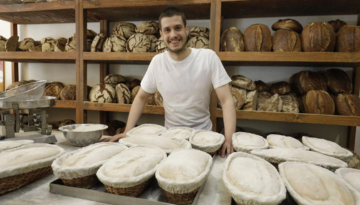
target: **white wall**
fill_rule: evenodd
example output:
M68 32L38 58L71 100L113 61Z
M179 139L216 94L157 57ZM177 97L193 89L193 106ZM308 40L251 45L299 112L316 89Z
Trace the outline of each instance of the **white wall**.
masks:
M297 132L306 132L312 135L332 140L337 142L344 147L346 145L347 127L341 126L336 126L275 122L244 120L238 120L237 125L244 128L247 131L262 134L270 132L281 132L285 134L291 134ZM44 79L52 81L60 81L66 84L75 83L76 79L75 72L75 64L47 64L34 63L30 64L20 64L20 79L35 79L37 80ZM254 80L261 80L269 84L277 81L288 80L291 75L302 70L321 70L327 68L307 67L293 67L285 66L281 67L259 66L225 66L229 76L240 73ZM26 25L20 26L20 39L27 37L31 37L36 40L40 40L45 37L63 37L67 38L73 35L75 28L75 24L50 24L46 25ZM112 64L110 67L110 73L118 73L130 78L136 78L141 79L147 69L147 65L126 65ZM232 19L224 21L224 29L234 26L238 28L243 32L250 25L257 23L262 23L270 26L280 18L252 18L250 19ZM356 24L356 20L357 16L331 16L297 17L291 17L297 20L304 26L309 22L334 20L338 18L345 21L349 24ZM49 109L49 116L50 120L58 120L66 118L75 118L75 111L67 109ZM90 64L88 67L88 83L91 87L99 82L99 64ZM164 120L164 116L158 115L149 115L143 114L138 124L153 122L159 124L163 124ZM193 20L188 22L190 28L194 26L200 26L209 27L210 23L209 20ZM127 117L127 113L118 113L112 112L110 118L126 121ZM88 122L98 122L98 112L89 112ZM99 23L89 23L87 27L99 33ZM360 134L358 133L356 144L356 152L360 155ZM8 36L10 35L3 34L4 30L0 30L0 35ZM351 69L344 68L350 75ZM111 22L110 26L111 28L116 24ZM137 24L140 22L133 22Z

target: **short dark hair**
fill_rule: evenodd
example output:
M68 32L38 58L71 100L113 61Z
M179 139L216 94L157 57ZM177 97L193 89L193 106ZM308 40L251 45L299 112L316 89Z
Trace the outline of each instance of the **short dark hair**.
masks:
M175 7L169 7L162 11L162 12L159 17L159 25L160 29L162 28L161 23L161 19L165 17L181 16L184 26L188 25L186 23L186 18L184 13L179 9Z

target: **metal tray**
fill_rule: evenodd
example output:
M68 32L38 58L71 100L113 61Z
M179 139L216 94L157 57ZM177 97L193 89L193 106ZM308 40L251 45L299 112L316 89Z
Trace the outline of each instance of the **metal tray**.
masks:
M74 197L88 200L106 203L120 205L170 205L165 194L163 190L159 186L154 176L150 182L148 186L144 191L138 198L119 195L112 194L107 192L104 186L100 183L90 189L72 187L64 185L60 179L58 179L50 183L50 192L56 194ZM200 188L191 205L195 205L198 204L198 201L206 180Z
M55 106L56 102L56 97L47 96L43 96L39 99L37 100L33 100L15 101L0 101L0 108L5 109L11 109L13 108L13 104L18 104L20 110L21 109L27 109L42 108Z

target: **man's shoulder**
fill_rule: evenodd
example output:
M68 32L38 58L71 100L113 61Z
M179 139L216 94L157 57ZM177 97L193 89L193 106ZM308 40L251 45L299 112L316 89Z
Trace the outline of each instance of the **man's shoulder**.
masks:
M194 49L194 51L198 52L199 55L211 56L215 54L217 54L211 49L199 48L201 49Z
M152 59L152 61L159 61L164 58L165 54L165 52L161 53L159 53L155 55Z

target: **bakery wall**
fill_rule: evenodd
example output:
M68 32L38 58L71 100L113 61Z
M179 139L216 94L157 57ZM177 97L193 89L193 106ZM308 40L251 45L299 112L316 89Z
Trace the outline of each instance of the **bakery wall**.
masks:
M335 141L345 147L348 127L338 126L290 123L246 120L238 120L237 125L245 129L245 131L261 134L272 132L280 132L287 135L299 132L305 132L311 135ZM229 76L239 73L254 80L261 80L269 84L283 80L288 81L291 75L302 70L310 70L317 71L329 68L327 67L293 67L285 66L281 67L261 66L225 66ZM45 79L51 81L60 81L66 84L74 84L76 80L75 71L75 64L26 64L24 63L20 65L20 79ZM40 40L45 37L63 37L68 38L74 34L75 30L75 24L48 24L46 25L25 25L19 26L19 31L20 39L27 37L31 37L36 40ZM110 73L118 73L131 79L136 78L141 79L147 70L147 65L132 65L110 64ZM267 24L269 27L280 18L251 18L247 19L224 19L223 30L233 26L239 28L243 33L248 26L257 23ZM322 16L300 17L291 17L297 20L304 26L309 22L334 20L338 18L350 24L356 24L357 16L351 15L347 16ZM49 120L61 120L67 118L75 119L75 110L67 109L48 109L49 116ZM88 64L88 85L93 86L99 83L99 64ZM152 115L144 114L137 124L148 123L164 124L164 116L160 115ZM209 27L211 21L207 20L193 20L188 21L189 27L198 26ZM127 120L128 113L114 113L109 113L109 119ZM99 116L99 112L88 112L88 122L98 122ZM89 23L87 27L99 33L99 23ZM358 134L356 142L356 152L360 155L360 130L358 130ZM343 68L351 75L351 68ZM8 35L2 33L2 29L0 34L9 37L10 31ZM111 30L115 23L110 23ZM138 24L141 22L134 22L133 23Z

